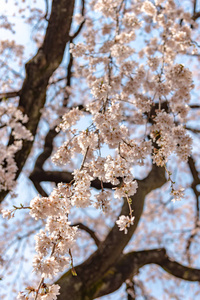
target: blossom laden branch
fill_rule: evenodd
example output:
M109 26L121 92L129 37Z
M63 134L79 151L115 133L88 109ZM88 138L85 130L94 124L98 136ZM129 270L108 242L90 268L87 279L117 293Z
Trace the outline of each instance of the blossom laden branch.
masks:
M89 15L85 24L88 30L84 35L84 41L70 45L69 80L71 80L71 63L76 60L76 73L85 78L90 91L86 108L90 115L90 125L82 129L77 128L78 123L85 115L77 107L65 113L60 124L55 130L66 132L67 140L59 147L52 159L57 166L68 165L81 154L83 158L81 163L76 166L71 174L66 174L73 179L67 184L61 183L47 196L36 179L35 185L43 196L32 198L30 214L35 220L43 219L46 227L36 235L36 254L33 264L35 272L41 276L42 281L37 290L39 295L45 279L60 273L72 262L71 247L76 239L77 228L71 225L68 219L72 206L83 209L92 205L106 213L110 211L112 198L111 193L105 190L105 184L116 186L114 196L118 199L124 198L124 203L118 220L99 247L78 269L77 283L81 283L78 293L94 290L93 285L105 276L109 276L108 271L117 266L121 259L126 262L122 252L132 237L139 223L143 210L145 199L149 192L166 184L165 169L172 154L176 154L181 161L186 162L192 150L192 140L184 126L188 116L188 104L190 100L190 93L194 86L191 71L181 63L176 63L177 55L188 52L188 48L195 47L191 41L190 17L183 10L179 10L179 15L175 13L173 0L161 9L158 2L153 3L147 0L141 3L137 8L133 5L130 11L125 9L126 3L118 0L113 6L113 0L104 1L100 0L91 4L93 9L98 11L103 27L98 31ZM62 24L62 29L68 25L67 38L64 43L58 39L58 44L54 42L55 37L51 30L53 14L57 14L52 5L52 12L43 45L36 56L27 66L27 75L38 75L30 70L39 64L40 70L47 70L42 88L42 97L39 102L40 108L44 105L46 87L49 77L56 68L51 66L51 62L57 63L61 61L66 41L70 41L69 32L70 24ZM43 164L51 154L53 141L57 133L53 131L45 136L51 139L49 144L46 138L44 152L37 158L36 165L43 175L49 173L43 171ZM146 40L143 52L139 54L133 46L142 29L152 34L155 29L159 38ZM132 167L145 165L147 157L152 159L151 171L142 181L135 182ZM145 124L145 129L141 136L129 131L131 124L125 116L130 107L131 117L138 129ZM170 268L165 251L161 250L147 253L151 259L145 263L160 263L157 252L164 252L164 265ZM180 199L183 191L174 189L174 183L168 171L172 192L176 200ZM100 191L93 200L91 185L96 179L100 184ZM144 265L144 261L140 262L139 254L134 253L133 257L139 260L138 269ZM27 114L30 115L30 103L23 103ZM140 66L135 55L139 58L142 54L145 63ZM58 48L60 52L47 51L52 39L52 49ZM41 88L36 79L34 92ZM105 146L109 149L107 155L102 155ZM35 137L37 124L31 131ZM104 21L112 22L111 29ZM64 284L61 278L61 297ZM68 285L72 276L67 274ZM178 23L181 14L183 24ZM84 60L84 68L78 63ZM104 71L99 72L99 63ZM133 271L129 268L129 278ZM145 22L140 22L142 17ZM55 60L59 55L59 61ZM150 27L149 32L146 26ZM69 254L70 258L64 255ZM122 234L123 229L126 234Z
M13 218L15 213L17 210L26 209L31 209L31 207L23 206L21 203L19 207L18 207L14 205L13 204L13 209L9 210L3 210L5 209L1 210L1 211L3 218L5 218L9 220L9 219Z

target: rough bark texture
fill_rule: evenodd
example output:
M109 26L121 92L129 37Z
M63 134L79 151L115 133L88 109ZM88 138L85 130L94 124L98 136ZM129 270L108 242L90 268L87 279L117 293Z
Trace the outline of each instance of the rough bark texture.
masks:
M70 271L63 275L57 282L61 287L59 300L90 300L116 291L124 283L126 279L132 278L136 274L137 274L140 268L147 264L157 264L170 274L181 279L191 281L200 281L200 270L187 267L170 259L167 255L165 249L157 249L132 252L124 255L123 250L128 243L137 228L140 218L142 214L146 195L151 191L162 186L166 182L164 169L153 166L152 170L146 178L139 182L138 191L132 198L132 208L134 209L135 221L134 225L129 228L127 235L119 231L118 227L115 225L111 230L105 240L101 243L96 251L83 263L75 268L78 276L73 276ZM125 201L120 214L127 214L129 213L127 204Z
M168 257L164 248L160 249L157 249L141 251L133 252L121 256L117 263L109 270L102 280L103 283L101 288L94 297L99 297L113 292L117 290L122 284L127 279L132 277L138 273L139 269L145 265L150 264L156 264L163 268L167 272L172 275L181 279L191 281L200 281L200 270L184 266L179 263L172 260Z
M19 107L29 118L26 128L30 130L34 138L36 133L36 132L41 115L41 109L44 105L46 100L46 91L49 79L53 73L58 67L62 60L67 42L70 40L69 34L71 25L74 7L74 0L54 0L52 4L52 9L43 44L34 57L25 64L26 76L19 94L20 98ZM25 163L32 148L33 142L28 141L24 141L22 149L16 153L15 159L18 169L16 176L17 179ZM0 194L0 201L2 201L9 191L2 191ZM9 143L12 143L12 137L11 137Z
M138 189L136 194L132 198L132 207L134 211L135 219L134 225L130 227L126 235L122 232L120 232L118 226L115 224L104 241L100 244L98 249L82 264L76 267L78 277L73 277L69 271L58 280L58 283L61 287L61 293L58 299L62 300L69 299L73 300L84 299L94 299L102 288L103 282L103 278L105 278L106 274L110 272L117 262L122 253L123 250L130 240L138 225L143 209L146 195L151 191L162 186L166 182L164 169L157 167L154 164L152 170L146 178L138 182ZM127 203L125 201L120 214L128 215L129 211Z

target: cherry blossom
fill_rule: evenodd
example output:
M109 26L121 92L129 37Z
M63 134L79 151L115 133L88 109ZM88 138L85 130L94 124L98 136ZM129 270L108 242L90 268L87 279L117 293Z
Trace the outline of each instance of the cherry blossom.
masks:
M92 207L102 211L106 215L113 215L113 203L120 204L122 199L129 212L118 216L116 223L119 230L127 234L134 222L135 218L132 208L132 200L139 189L135 170L142 166L150 168L159 167L166 171L170 187L168 193L173 197L172 203L184 198L184 188L172 180L173 174L167 169L173 156L178 162L185 163L191 155L193 147L193 139L187 128L187 122L190 118L191 94L194 87L192 71L180 61L180 55L190 54L196 47L192 39L194 20L183 8L177 8L174 1L157 0L153 2L146 0L127 3L120 0L99 0L90 2L89 12L85 15L78 13L73 18L77 25L86 27L81 39L76 41L71 35L68 42L70 57L74 63L73 77L81 81L74 97L68 78L68 88L62 93L63 103L59 99L57 109L53 105L50 110L54 115L54 121L51 129L59 141L53 144L49 137L45 141L44 148L48 149L48 154L51 159L50 165L54 168L60 168L65 176L70 175L70 180L62 181L67 183L56 183L49 194L39 185L39 194L30 201L30 205L1 210L3 218L12 219L19 209L29 209L29 215L35 223L40 222L43 227L35 234L35 255L33 261L33 270L40 280L38 286L19 293L17 299L56 300L60 287L46 283L46 279L53 279L65 269L73 266L72 248L76 246L79 229L70 222L74 211L83 210ZM27 124L29 119L22 109L13 104L1 103L0 108L1 134L3 138L10 136L7 144L2 142L0 152L0 190L9 191L14 189L19 168L15 161L17 154L27 142L33 142L33 136ZM81 105L74 103L74 98L84 98ZM140 38L143 33L145 38L141 43ZM99 20L98 26L95 21L97 15ZM40 159L43 168L44 162L40 155ZM40 111L45 119L44 109ZM35 185L38 190L37 179ZM9 133L4 128L8 128ZM49 172L49 177L53 174ZM105 189L109 185L109 190Z

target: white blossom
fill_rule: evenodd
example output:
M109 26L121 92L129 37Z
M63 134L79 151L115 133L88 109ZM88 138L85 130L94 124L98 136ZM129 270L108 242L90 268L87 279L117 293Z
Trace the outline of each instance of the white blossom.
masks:
M131 181L133 182L128 182L123 184L120 188L116 188L116 190L114 194L115 198L119 198L119 199L123 197L131 196L135 194L137 189L138 185L136 181Z
M29 299L23 292L19 292L17 298L17 300L28 300Z
M126 198L128 208L130 212L129 216L121 215L116 223L120 230L127 234L130 226L134 224L134 218L131 204L132 196L137 192L138 184L134 179L132 167L147 164L148 160L152 159L155 165L167 168L167 163L172 153L176 154L182 162L186 162L192 150L192 139L184 126L188 116L191 90L194 86L191 71L182 64L177 62L180 53L187 54L192 45L191 30L192 18L181 9L177 10L174 1L155 0L155 4L149 0L137 1L129 7L122 0L98 0L92 1L91 6L97 13L101 25L100 29L88 14L85 18L78 13L74 18L79 25L85 20L86 29L82 39L75 44L70 44L70 52L74 58L74 73L76 77L80 76L81 93L77 88L79 98L83 97L86 110L81 111L77 105L71 106L71 97L65 108L56 109L57 113L63 111L62 122L55 128L60 135L58 141L64 140L58 147L52 158L52 162L61 167L68 164L73 167L71 173L73 178L69 184L60 183L47 197L35 196L30 203L30 216L37 220L41 219L45 227L35 235L35 246L36 254L33 261L33 270L42 277L49 278L56 276L72 263L70 250L75 244L78 234L78 226L72 226L68 219L71 213L71 209L79 208L84 209L91 205L107 214L112 213L112 196L118 199ZM16 152L22 148L22 139L33 140L32 135L23 124L29 119L12 105L5 108L0 106L0 118L6 114L9 120L4 122L10 129L15 140L13 145L2 145L0 152L0 190L9 190L14 186L17 167L14 159ZM44 284L38 293L38 300L55 300L59 294L59 286ZM176 190L171 180L173 202L181 199L184 195L183 188ZM99 180L101 190L94 195L92 189L92 180ZM137 43L142 32L147 36L140 50ZM13 211L2 210L3 217L9 218L13 217ZM110 191L105 190L105 183L113 184L115 188ZM86 116L88 124L83 126L78 122ZM73 96L71 87L67 89L68 95L76 97L76 88ZM26 299L25 293L20 293L17 299ZM53 124L57 124L61 118L61 112ZM109 152L105 154L104 148Z
M151 2L147 0L143 3L141 10L151 16L154 16L156 13L156 9L152 2Z
M56 284L52 284L54 285L46 285L46 290L45 295L41 295L41 300L55 300L57 299L57 295L61 294L59 292L60 286Z
M3 218L7 218L8 220L14 217L14 215L13 210L2 210L1 212L3 216Z
M174 198L171 200L172 202L181 201L182 199L183 197L184 199L184 188L181 188L177 190L172 190L171 194Z
M55 258L54 256L50 257L47 258L42 260L41 258L43 257L36 255L35 256L33 262L33 267L35 272L40 274L46 278L53 278L59 271L59 267L58 263Z
M118 218L120 219L116 221L116 223L118 226L120 231L124 231L125 235L126 233L127 235L128 231L127 227L130 227L130 225L134 225L133 224L135 217L131 217L122 215Z

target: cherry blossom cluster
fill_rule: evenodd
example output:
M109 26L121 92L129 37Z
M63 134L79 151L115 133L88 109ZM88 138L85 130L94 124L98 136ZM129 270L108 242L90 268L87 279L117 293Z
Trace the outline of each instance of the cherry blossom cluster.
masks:
M23 124L28 123L28 117L21 112L21 111L11 104L7 105L3 102L0 107L0 122L1 126L0 133L1 138L0 157L0 190L12 190L15 184L15 177L17 169L16 163L14 159L15 153L21 149L22 145L22 140L27 140L31 141L33 138L31 133ZM13 142L14 143L6 145L7 134L12 132Z
M120 216L118 221L116 221L117 225L119 226L119 230L121 231L125 230L124 231L126 235L128 232L127 226L128 227L130 227L131 224L132 226L135 218L134 216L130 218L130 217L122 215L123 216Z
M127 4L122 1L106 1L100 0L92 2L93 10L102 13L101 26L98 30L93 23L92 17L86 18L86 25L89 30L84 33L85 42L80 42L76 45L72 44L70 48L74 57L84 59L87 63L83 66L79 64L76 71L79 76L85 77L93 99L88 98L87 110L91 114L93 122L87 131L87 135L95 134L98 139L97 152L105 143L111 149L115 149L115 157L103 157L93 158L89 163L86 158L85 171L90 165L89 170L94 177L104 182L108 181L115 185L119 184L118 176L123 178L124 192L128 192L127 179L131 173L131 166L144 163L145 158L150 157L159 166L165 167L172 153L176 153L181 161L186 161L192 150L192 139L184 127L189 109L190 92L194 86L191 71L182 64L177 63L176 60L179 54L184 54L189 51L196 51L191 36L191 24L195 26L190 14L185 12L182 8L178 9L174 1L155 1L155 5L149 1L133 2ZM144 134L142 138L137 138L130 131L132 124L144 124ZM138 51L137 43L141 33L151 36L146 39L145 46ZM118 187L114 194L123 196L122 189ZM59 155L64 156L65 148L63 152L57 152L56 156L59 162ZM172 191L173 195L179 194L172 183ZM79 131L74 141L78 140L78 135L84 135ZM127 110L131 110L132 115L127 116ZM139 65L138 61L142 59L144 63ZM71 142L72 147L68 146L71 152L74 147ZM154 31L156 37L151 37Z
M175 151L182 161L187 161L189 155L190 155L192 148L192 139L182 125L175 126L172 116L168 114L164 111L159 111L157 115L154 120L155 124L153 125L153 129L151 133L152 139L160 147L154 150L155 155L152 157L158 166L164 166L166 163L170 154Z
M53 190L49 197L43 197L41 198L38 196L33 199L30 204L30 215L36 219L46 219L46 226L44 232L42 229L36 237L36 251L38 254L35 258L34 263L34 267L42 276L47 277L52 277L53 272L57 273L57 272L62 270L68 263L69 259L63 256L72 246L74 242L76 234L77 227L70 226L67 215L68 215L71 207L71 192L69 187L59 183L58 187ZM43 262L42 260L42 256L48 256Z
M60 288L59 285L50 285L42 283L41 288L40 294L37 295L37 299L40 300L56 300L58 295L60 294L59 291ZM35 298L35 291L32 287L28 287L30 288L27 288L27 292L20 292L17 297L17 300L34 300Z
M58 184L58 187L53 190L49 197L35 197L30 203L30 215L37 220L40 219L45 220L46 224L44 231L42 228L35 237L36 243L35 249L37 254L35 256L33 260L33 270L39 275L41 279L40 283L37 289L28 290L28 292L22 292L18 295L18 299L31 299L30 296L34 299L49 300L57 299L56 295L59 295L59 285L48 286L43 280L47 278L52 278L65 269L70 265L71 254L71 250L70 250L74 243L77 235L77 226L71 226L68 220L68 216L71 206L71 191L70 186L62 184Z
M112 183L114 192L113 196L117 199L125 198L130 212L127 216L121 215L116 222L120 230L126 234L134 221L134 217L131 207L132 196L137 192L138 185L133 174L133 166L145 164L145 160L149 158L158 166L167 168L167 163L172 153L176 154L182 161L186 161L191 152L192 146L192 140L184 126L187 119L187 114L189 110L190 92L193 87L192 76L190 70L176 61L179 54L183 54L193 49L190 26L193 22L189 14L177 8L173 0L156 0L154 5L151 1L133 1L128 5L125 0L100 0L91 2L91 8L97 13L101 27L97 28L92 17L86 16L84 41L70 46L71 53L76 59L76 75L85 78L89 91L86 112L90 117L91 122L89 126L81 131L76 125L85 114L76 107L63 115L62 121L56 130L66 132L68 138L57 150L52 158L53 162L59 166L69 164L73 158L82 157L81 165L73 172L74 178L70 184L59 184L48 197L35 197L30 204L30 215L37 220L42 219L45 223L45 229L40 231L36 236L36 254L33 264L34 270L42 278L37 290L29 290L29 294L36 294L36 299L55 299L58 292L58 286L48 286L44 283L44 279L54 276L65 269L69 265L71 257L70 250L75 241L77 233L77 227L71 226L68 217L72 206L83 208L92 205L106 213L109 213L112 194L105 189L104 183ZM94 199L91 192L91 184L92 180L99 180L101 184L101 189ZM171 179L171 191L175 200L179 200L183 195L183 189L176 190ZM138 49L139 40L141 33L145 35L146 41L142 49ZM29 295L21 293L17 299L28 299ZM105 146L109 149L109 154L101 155ZM10 217L13 213L4 212L5 217Z

